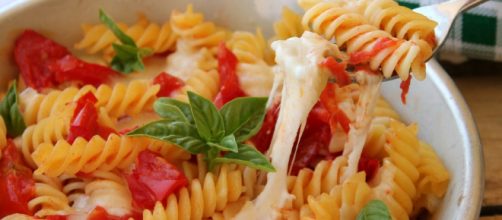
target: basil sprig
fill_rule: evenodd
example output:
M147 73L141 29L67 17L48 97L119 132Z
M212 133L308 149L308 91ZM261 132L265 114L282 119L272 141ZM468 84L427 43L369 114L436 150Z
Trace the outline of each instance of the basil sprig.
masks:
M193 154L198 154L200 153L205 154L209 169L213 169L215 165L223 163L236 163L271 172L275 170L266 157L254 148L243 143L258 132L262 125L265 113L266 98L250 97L237 98L224 105L220 110L210 101L192 92L188 92L189 104L169 98L160 98L154 104L154 109L163 119L148 124L129 133L130 136L145 136L175 144Z
M12 85L9 89L6 95L0 103L0 114L3 118L7 129L7 134L11 137L16 137L22 134L26 127L23 117L19 109L18 103L18 99L16 85L16 81L14 81Z
M111 67L115 70L124 73L130 73L134 71L140 71L144 70L144 65L141 58L152 54L152 50L147 48L138 48L136 44L132 38L125 34L111 18L102 10L100 10L99 15L100 21L107 26L120 41L122 44L113 43L112 46L116 54L113 58L111 62Z
M357 220L390 220L391 218L389 211L386 205L380 200L373 200L369 202L361 210L357 216Z

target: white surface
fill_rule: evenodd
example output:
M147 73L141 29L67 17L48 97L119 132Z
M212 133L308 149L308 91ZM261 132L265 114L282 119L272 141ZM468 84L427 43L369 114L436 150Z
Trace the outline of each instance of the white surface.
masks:
M481 202L483 186L483 166L481 148L476 128L471 115L461 95L451 80L440 66L434 60L428 63L428 75L426 80L422 82L413 81L408 98L408 106L401 105L399 97L399 81L383 83L382 93L394 106L407 122L417 122L420 126L420 136L434 147L445 163L452 176L449 189L443 202L441 210L437 213L436 218L441 219L477 219ZM0 0L0 22L0 85L5 85L7 79L17 74L12 61L12 48L15 37L25 28L32 28L61 43L70 48L81 38L80 24L86 22L94 23L98 21L98 9L102 8L117 20L132 22L136 19L136 12L144 12L151 19L159 22L164 21L168 18L172 9L183 10L189 1L173 0L33 0L22 0L10 1ZM204 12L207 18L233 29L252 30L258 25L264 29L265 33L271 33L272 21L279 17L281 6L285 4L296 7L294 1L244 0L193 0L195 10Z

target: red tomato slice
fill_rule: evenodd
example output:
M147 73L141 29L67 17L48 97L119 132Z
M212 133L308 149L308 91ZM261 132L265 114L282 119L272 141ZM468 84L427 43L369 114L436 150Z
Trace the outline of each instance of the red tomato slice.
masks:
M160 85L160 89L158 93L157 92L157 97L168 97L172 94L171 93L181 88L184 84L184 82L180 79L167 73L163 72L162 72L154 78L153 83L154 84L158 84Z
M358 64L365 63L369 62L369 60L381 51L387 48L396 46L398 43L398 41L392 39L387 37L383 37L379 39L378 39L371 51L361 51L350 54L350 56L349 63L354 64Z
M67 216L63 215L48 215L50 216L46 216L45 219L46 220L67 220L68 218Z
M28 202L35 197L35 183L32 177L32 171L25 164L21 156L21 154L17 149L13 142L9 139L8 144L3 150L2 154L3 156L0 160L0 192L2 192L0 195L0 219L10 214L17 213L31 215L31 212L28 207Z
M255 146L260 152L265 153L268 149L270 146L275 127L277 119L278 119L279 107L279 103L275 103L273 106L268 109L263 122L262 126L257 134L251 138L251 140L254 144Z
M146 150L140 153L136 161L136 165L131 174L127 175L126 176L129 188L132 194L134 206L143 209L152 209L157 201L164 201L170 194L175 192L188 184L188 181L182 172L162 158L157 156L154 152Z
M87 219L88 220L125 220L129 219L130 216L117 216L109 214L103 207L99 206L96 206L89 215Z
M323 61L321 65L327 68L332 74L336 79L336 83L342 86L352 83L351 82L350 78L346 70L347 66L347 62L338 62L332 57L328 57Z
M69 54L69 51L64 47L32 30L27 29L17 39L15 43L14 56L16 63L20 70L20 74L26 85L40 91L41 89L55 86L57 83L53 72L48 68L48 64L57 60Z
M406 98L409 91L410 86L412 77L413 76L409 75L408 79L400 83L400 87L402 91L401 94L401 100L403 104L406 104Z
M371 181L377 172L380 166L380 164L379 160L367 157L364 153L363 153L360 158L358 165L358 172L360 171L364 171L366 174L366 180L367 182Z
M215 105L219 108L229 101L239 97L247 96L242 89L241 89L236 71L238 61L236 56L226 47L224 43L220 43L218 50L218 68L220 79L220 90L216 97L214 101Z
M350 120L347 116L342 110L338 108L338 103L336 99L336 85L332 83L328 83L326 87L321 94L320 99L321 104L326 108L330 115L330 125L333 127L337 126L339 123L346 133L348 133L350 129ZM333 132L337 129L332 129Z
M77 100L76 108L75 108L73 116L71 120L69 132L67 139L68 143L72 143L77 137L81 137L89 141L93 136L97 134L106 139L111 133L116 133L113 129L103 126L99 125L98 120L98 113L95 104L97 100L93 93L89 91L89 92L84 95Z
M96 86L109 80L110 76L118 74L110 68L94 64L87 63L76 58L63 46L51 40L32 30L26 30L16 39L14 51L14 55L15 61L20 70L20 74L27 86L31 87L39 91L56 86L67 81L75 81L82 84L91 84Z
M109 81L111 77L119 74L112 69L108 67L95 64L88 63L81 60L72 55L68 54L62 58L49 63L48 69L53 72L57 85L70 81L76 82L80 85L90 84L94 86L98 86Z

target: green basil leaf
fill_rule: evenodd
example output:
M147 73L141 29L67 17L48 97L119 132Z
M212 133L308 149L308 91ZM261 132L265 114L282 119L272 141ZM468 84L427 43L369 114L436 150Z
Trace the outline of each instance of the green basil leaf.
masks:
M6 95L0 103L0 115L4 120L7 130L8 135L11 137L16 137L22 134L26 127L23 117L19 109L18 103L18 99L16 85L17 81L14 81L12 85L9 89Z
M205 141L200 138L194 126L184 122L175 121L167 120L160 120L148 124L142 127L128 133L127 135L132 136L145 136L178 145L182 148L193 154L203 153L203 152L207 151L207 147Z
M357 220L390 220L391 218L389 211L386 205L380 200L373 200L369 202L368 202L362 210L361 208L361 210L357 216Z
M106 25L113 33L123 44L128 45L135 47L136 47L136 45L133 39L123 32L113 20L101 9L99 11L99 15L100 21Z
M136 71L144 71L144 65L138 48L134 46L124 44L120 45L120 44L113 43L112 46L116 53L111 62L111 68L117 71L124 73L130 73Z
M179 101L175 99L169 98L159 98L154 104L154 108L157 113L162 117L166 117L168 116L163 113L165 112L160 112L160 109L155 108L156 104L161 106L165 105L169 105L176 106L183 114L190 124L194 124L194 122L190 107L190 105L184 102Z
M225 136L225 131L224 122L222 117L219 113L214 104L210 101L192 92L188 91L188 95L192 114L194 118L195 124L198 132L200 136L209 142L217 142Z
M241 98L237 98L227 103L221 108L220 113L225 121L225 125L226 135L233 134L236 138L238 142L242 142L248 139L258 132L261 127L266 112L265 107L267 102L267 98L255 97L245 97Z
M181 109L177 106L169 104L165 102L160 102L157 100L154 104L154 109L157 114L163 118L173 121L178 121L182 122L189 123L188 119L185 116Z
M238 149L238 153L230 152L226 153L223 157L219 157L214 160L217 163L235 163L270 172L274 172L275 168L271 164L267 158L257 150L249 145L243 144L239 144Z
M211 147L219 149L217 150L225 151L238 152L238 145L236 141L234 136L232 134L227 136L226 136L218 143L208 142L207 144Z

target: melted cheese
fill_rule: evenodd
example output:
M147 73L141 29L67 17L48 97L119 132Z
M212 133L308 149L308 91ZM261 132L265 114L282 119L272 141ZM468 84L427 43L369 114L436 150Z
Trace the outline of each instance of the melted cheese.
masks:
M239 82L241 87L244 92L250 96L267 96L272 88L274 79L274 75L272 71L272 67L268 66L264 61L259 61L261 62L251 64L247 63L239 63L237 67L237 74L239 78Z
M272 165L276 168L276 172L271 172L267 174L267 183L263 190L253 203L247 204L236 217L236 219L277 219L280 215L280 210L292 199L292 195L288 194L287 187L288 163L298 131L303 132L308 114L318 100L319 97L327 82L329 74L320 70L319 65L328 54L334 54L339 53L336 47L328 41L324 39L316 34L309 32L305 32L301 38L290 38L286 40L272 43L272 47L276 53L276 61L283 78L282 82L281 101L280 111L270 149L269 151ZM278 88L277 84L281 82L276 81L274 87Z
M179 40L177 43L177 47L176 52L168 56L167 61L167 65L166 72L183 80L184 81L188 80L191 77L194 70L199 69L207 70L216 67L216 61L213 55L209 50L205 48L199 49L195 49L183 40Z

